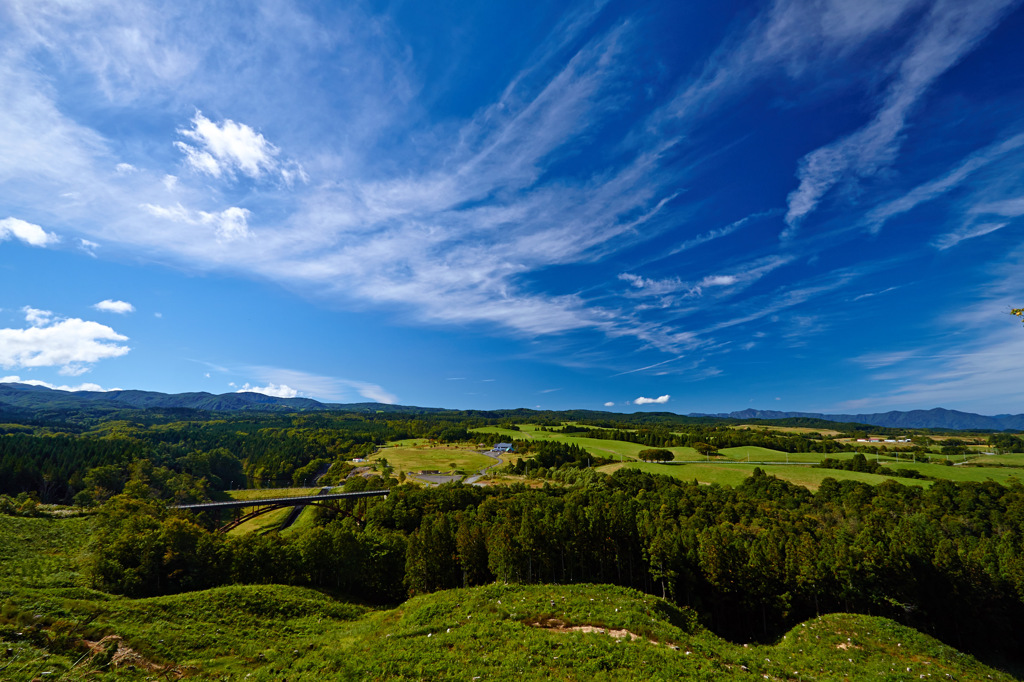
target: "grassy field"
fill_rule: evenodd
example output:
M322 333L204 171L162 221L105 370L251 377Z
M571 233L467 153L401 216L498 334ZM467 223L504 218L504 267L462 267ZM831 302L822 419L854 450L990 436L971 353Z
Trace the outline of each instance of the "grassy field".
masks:
M225 491L229 498L235 500L249 500L265 498L275 498L294 497L306 495L315 495L321 488L319 487L294 487L290 488L241 489L235 490Z
M748 464L744 462L713 462L707 463L696 463L681 465L646 463L628 463L624 466L633 466L647 472L668 475L688 481L696 480L700 483L737 486L750 476L757 464ZM839 480L856 480L875 485L892 478L880 475L839 470L814 468L809 466L779 464L760 466L766 473L805 487L813 491L818 489L822 480L829 477ZM929 485L928 481L901 478L896 480L906 485ZM609 473L624 465L614 464L598 469Z
M80 582L74 560L84 548L93 519L87 517L56 519L47 517L37 518L23 518L0 515L0 587L13 587L18 586L44 588L72 586Z
M918 679L920 675L956 680L1013 679L925 635L882 618L835 613L800 624L774 645L750 646L727 642L698 625L693 614L649 595L608 585L518 586L495 584L416 597L394 609L373 611L307 589L276 586L237 586L160 598L131 600L82 589L61 592L7 591L0 637L0 647L12 649L11 660L0 662L0 676L5 679L128 680L190 678L264 681L381 680L752 680ZM26 638L14 635L24 618L59 636ZM98 640L105 635L108 653L87 654L82 639ZM109 646L119 644L119 656L111 659Z
M396 475L401 471L408 473L429 470L450 471L452 462L456 465L455 469L471 472L496 464L496 459L483 455L476 451L446 446L417 446L413 447L389 446L381 449L368 460L373 463L385 457L389 465L393 467Z
M854 452L832 453L787 453L756 446L744 446L722 449L720 458L706 461L692 448L668 448L676 454L676 461L693 462L684 466L640 463L636 455L647 446L626 442L576 437L572 435L538 431L536 425L520 425L519 438L554 440L577 444L595 455L620 460L628 465L637 466L645 470L709 484L737 485L747 478L758 463L771 463L764 470L778 477L816 490L824 478L857 480L873 484L892 479L888 476L838 470L813 468L807 465L819 463L823 458L846 459L855 456ZM923 464L901 461L890 455L869 455L867 459L891 463L894 468L915 468L931 478L959 481L980 481L993 480L1003 483L1015 479L1024 481L1024 454L993 456L968 454L968 459L980 463L1001 464L1005 467L949 467L942 464ZM775 430L795 432L809 432L815 429L792 427L771 427ZM899 478L899 482L910 485L930 485L929 481ZM609 473L621 467L620 463L599 468ZM483 433L501 431L496 426L476 430ZM988 446L972 446L973 451L984 451ZM759 428L752 425L742 425L736 428ZM964 458L953 458L954 463ZM787 468L787 462L796 465Z
M649 446L629 442L581 437L573 434L567 434L538 431L535 425L521 424L517 437L524 440L548 440L575 444L598 457L628 460L638 460L637 454L642 450L649 449ZM693 459L699 456L692 448L685 447L667 448L675 454L677 459ZM484 427L479 429L474 429L473 432L490 433L498 432L509 433L496 427ZM519 455L511 455L513 459Z
M312 505L307 505L301 512L298 517L292 525L282 531L282 535L300 534L312 528L315 522L317 507Z
M291 512L291 508L287 507L272 511L248 520L229 531L229 535L243 535L249 533L264 533L277 529L285 520Z
M888 464L889 468L913 468L925 475L940 479L946 479L956 481L968 481L981 482L992 480L1005 485L1014 479L1024 484L1024 469L985 467L951 466L931 463L927 464L904 462Z
M732 428L743 430L751 430L760 431L765 430L786 433L817 433L827 436L837 436L842 432L828 429L818 429L807 427L764 426L744 424L731 427Z
M1024 453L1009 453L1007 454L975 457L971 460L973 464L990 465L1015 466L1024 468Z

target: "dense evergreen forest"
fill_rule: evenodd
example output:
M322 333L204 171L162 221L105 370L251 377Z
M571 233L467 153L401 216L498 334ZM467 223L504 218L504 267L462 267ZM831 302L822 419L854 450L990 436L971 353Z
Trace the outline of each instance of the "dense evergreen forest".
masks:
M826 479L816 494L757 470L739 487L704 485L627 468L608 475L592 469L603 460L579 445L522 440L508 414L451 413L422 415L379 415L330 413L209 415L138 411L95 420L87 416L0 424L0 494L0 513L32 514L36 502L59 502L96 510L85 570L94 587L135 597L174 593L230 584L279 583L317 588L367 601L390 605L415 594L489 583L607 583L635 588L693 608L715 632L738 641L774 639L797 622L824 612L848 611L887 616L980 655L1016 657L1017 634L1024 624L1024 488L1019 484L933 482L929 488ZM444 485L428 489L384 476L344 478L353 460L387 442L411 437L460 443L484 437L469 429L496 426L486 437L514 442L525 461L509 466L514 474L539 466L553 473L541 487ZM315 524L299 533L224 535L214 531L221 520L174 510L170 504L208 499L219 491L253 481L299 483L329 466L328 479L349 489L389 488L389 496L319 508ZM544 428L609 440L628 440L648 447L756 445L792 452L834 452L836 436L730 428L730 423L651 421L641 424L567 424L551 416ZM1021 450L1018 437L993 433L989 444L1006 452ZM831 466L872 467L864 457ZM902 449L920 458L923 448L910 442ZM856 435L857 425L814 425L841 427Z

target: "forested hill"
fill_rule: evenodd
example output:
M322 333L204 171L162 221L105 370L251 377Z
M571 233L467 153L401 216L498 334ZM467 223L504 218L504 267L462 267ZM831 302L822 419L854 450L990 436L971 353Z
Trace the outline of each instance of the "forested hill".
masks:
M309 398L281 398L253 392L214 394L199 392L175 394L139 390L89 391L65 391L18 383L0 383L0 408L26 411L112 411L128 409L187 409L214 412L260 411L289 413L328 410L361 413L426 414L460 411L424 407L393 405L372 402L347 404L325 403ZM467 415L534 420L548 416L560 420L585 420L595 423L610 417L635 423L696 423L721 420L812 420L823 422L870 425L888 428L970 430L1024 430L1024 414L987 416L939 408L928 410L896 411L868 414L828 414L748 409L729 413L679 415L669 412L641 412L625 415L593 410L543 411L512 409L460 412Z
M0 405L26 410L71 410L176 409L187 409L207 411L254 411L293 412L320 410L343 410L349 412L420 412L441 411L428 408L413 408L373 403L333 404L306 398L281 398L254 392L230 393L217 395L204 392L195 392L176 394L137 390L91 391L65 391L18 383L1 383L0 388Z

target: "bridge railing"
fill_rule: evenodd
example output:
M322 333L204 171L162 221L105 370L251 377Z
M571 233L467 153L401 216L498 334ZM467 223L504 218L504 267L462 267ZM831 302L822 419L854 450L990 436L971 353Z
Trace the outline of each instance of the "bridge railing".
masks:
M391 491L386 490L374 490L316 495L278 498L261 498L246 500L236 500L215 502L173 505L174 508L198 511L211 511L272 505L277 506L298 506L315 502L322 502L326 500L343 499L354 499L367 497L386 496Z

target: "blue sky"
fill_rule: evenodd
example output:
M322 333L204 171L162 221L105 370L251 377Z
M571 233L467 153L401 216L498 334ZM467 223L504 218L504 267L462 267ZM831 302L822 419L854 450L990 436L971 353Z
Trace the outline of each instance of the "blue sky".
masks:
M253 2L239 7L179 0L167 3L6 0L0 14L0 379L74 388L225 392L247 390L341 402L376 401L458 408L534 407L715 412L749 408L855 413L940 406L990 414L1024 412L1024 330L1008 311L1024 302L1024 7L1009 0L778 0L773 3L596 2L527 7L522 3Z

